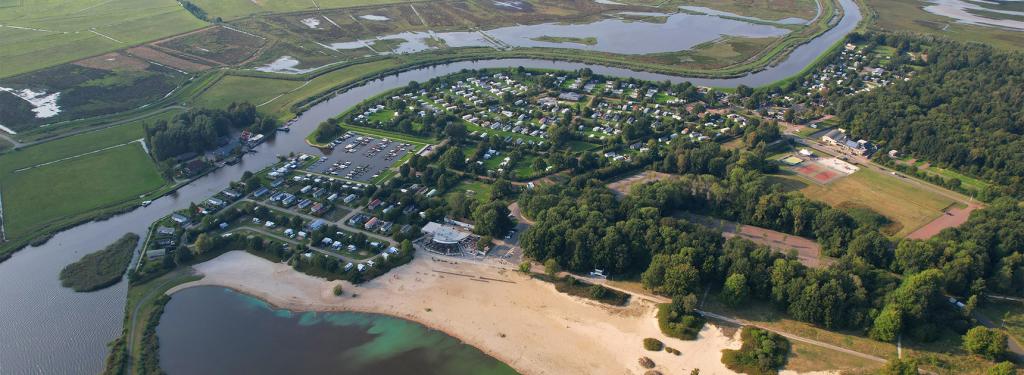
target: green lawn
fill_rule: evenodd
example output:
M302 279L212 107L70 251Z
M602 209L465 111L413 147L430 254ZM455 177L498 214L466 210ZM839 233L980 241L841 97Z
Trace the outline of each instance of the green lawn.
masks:
M3 28L3 46L0 50L0 78L32 71L185 32L203 27L207 24L194 17L173 0L77 0L73 2L62 0L24 0L13 6L0 7L0 24L28 29Z
M139 144L130 144L89 155L15 173L5 176L0 184L5 226L9 238L24 236L63 219L71 218L120 203L164 186L165 182Z
M492 189L492 185L478 180L464 180L449 191L449 195L457 192L461 192L465 193L467 197L477 200L479 202L484 203L488 201Z

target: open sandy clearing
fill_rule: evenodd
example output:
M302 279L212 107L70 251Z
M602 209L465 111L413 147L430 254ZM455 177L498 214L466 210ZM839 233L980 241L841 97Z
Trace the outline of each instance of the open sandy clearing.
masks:
M332 289L336 283L302 274L283 264L276 264L241 251L234 251L194 267L206 277L201 280L176 287L167 293L198 285L215 285L229 287L265 300L278 307L301 311L357 311L386 314L416 321L454 336L505 362L524 374L638 374L646 372L637 362L642 355L655 360L657 370L667 374L685 374L695 367L707 374L733 373L720 363L721 349L739 347L740 342L712 325L706 325L697 341L685 341L664 337L657 326L655 305L646 301L634 300L625 308L610 307L559 293L550 285L510 270L461 261L457 264L433 260L425 255L375 280L359 286L344 283L345 296L333 296ZM642 339L653 336L684 353L679 357L665 352L647 352L642 347Z

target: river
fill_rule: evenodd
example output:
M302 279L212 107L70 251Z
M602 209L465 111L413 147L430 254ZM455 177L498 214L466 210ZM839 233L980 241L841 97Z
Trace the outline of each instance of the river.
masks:
M524 66L530 68L572 70L588 67L600 74L658 81L669 80L674 82L689 81L699 85L721 87L734 87L738 85L759 86L787 78L798 73L827 49L854 29L863 16L853 0L839 0L846 14L837 25L814 40L797 48L782 62L759 72L731 79L706 79L682 77L587 64L523 59L509 59L459 62L416 69L388 76L351 89L314 106L297 118L290 133L278 133L276 138L256 148L259 153L247 155L239 164L222 168L183 187L174 194L157 199L150 205L106 220L84 224L57 234L45 244L20 250L0 266L0 374L90 374L100 372L107 351L106 344L121 333L127 285L123 282L101 291L82 294L61 287L57 277L60 269L89 252L104 248L128 231L144 235L150 223L176 210L186 208L192 202L202 200L227 187L229 182L239 179L245 171L256 171L276 161L276 155L286 155L291 152L317 152L304 142L304 137L321 122L368 98L391 89L468 69Z
M515 375L515 370L473 347L443 333L406 320L382 315L350 312L295 312L273 308L261 300L220 287L196 287L177 292L166 307L157 330L160 341L161 368L172 374L295 374L409 374L413 368L418 375Z

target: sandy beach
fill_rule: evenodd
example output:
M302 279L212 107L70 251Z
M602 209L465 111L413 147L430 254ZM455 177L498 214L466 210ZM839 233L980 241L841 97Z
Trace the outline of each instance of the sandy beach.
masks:
M283 264L276 264L244 252L234 251L194 267L204 279L176 287L168 293L199 285L212 285L228 287L262 299L275 306L297 311L356 311L385 314L412 320L454 336L508 364L523 374L642 374L648 370L639 366L638 359L644 355L657 363L654 369L666 374L689 374L692 369L699 367L701 374L732 374L720 361L721 349L740 347L739 337L726 336L716 325L706 325L697 341L684 341L663 336L657 325L655 304L634 298L626 307L613 307L560 293L550 284L532 279L518 272L478 263L454 260L436 260L428 255L420 255L412 262L372 281L356 286L346 282L332 282L300 273ZM650 352L643 349L641 340L651 336L682 352L679 356L663 352ZM343 296L333 296L333 286L342 283L345 292Z

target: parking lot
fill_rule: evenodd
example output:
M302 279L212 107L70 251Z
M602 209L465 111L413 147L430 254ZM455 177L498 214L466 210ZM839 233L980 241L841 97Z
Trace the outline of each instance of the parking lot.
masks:
M366 182L376 177L406 154L417 152L417 146L407 143L380 138L370 137L356 133L348 132L331 143L333 150L308 168L308 171L321 174L336 176L357 181Z

